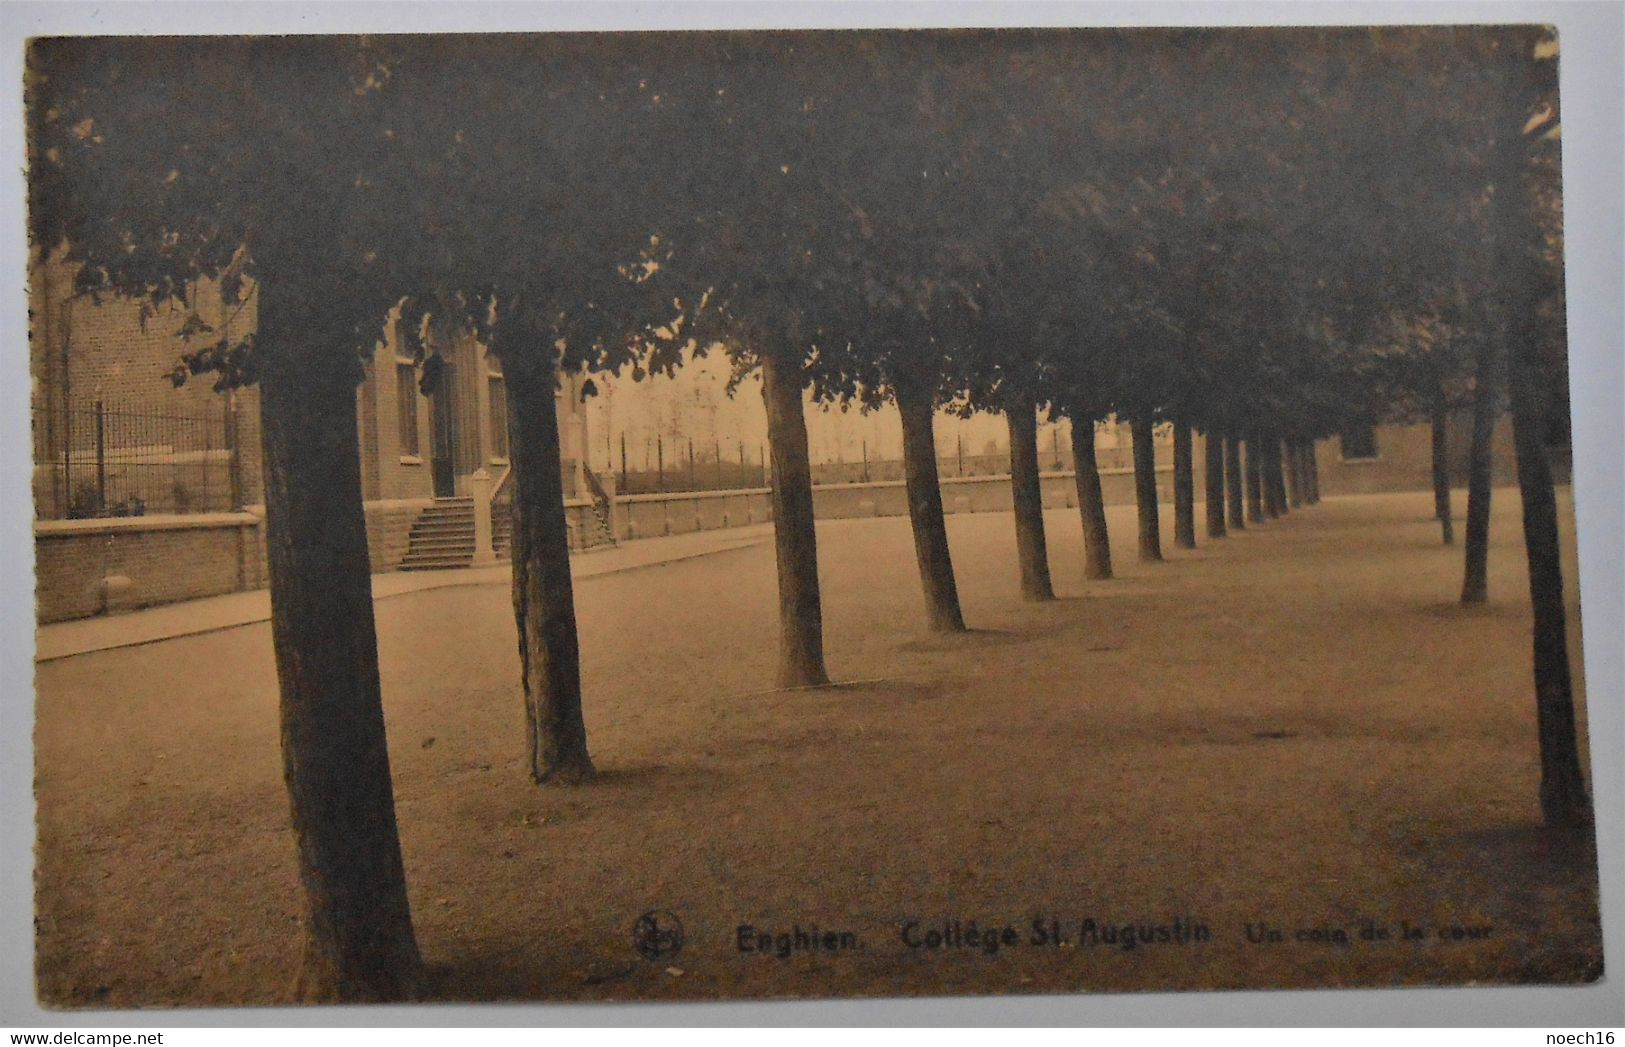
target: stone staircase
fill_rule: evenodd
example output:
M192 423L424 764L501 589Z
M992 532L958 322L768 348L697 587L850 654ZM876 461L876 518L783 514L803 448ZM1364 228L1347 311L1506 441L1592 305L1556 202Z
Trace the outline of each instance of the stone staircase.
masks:
M472 563L475 544L474 506L472 497L438 499L420 513L411 530L408 549L399 566L402 571L466 568Z

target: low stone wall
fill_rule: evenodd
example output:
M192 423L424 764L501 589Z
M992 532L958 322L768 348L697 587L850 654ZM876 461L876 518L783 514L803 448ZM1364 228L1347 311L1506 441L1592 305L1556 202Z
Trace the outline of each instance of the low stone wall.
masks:
M906 488L902 481L821 485L814 488L815 517L822 519L904 515L908 512ZM944 513L1012 511L1013 501L1009 475L941 479ZM1045 508L1075 507L1077 503L1075 475L1070 471L1041 473L1040 484ZM1109 505L1134 503L1133 469L1101 469L1100 474L1103 499ZM1157 467L1159 500L1172 503L1172 465ZM1201 498L1201 477L1197 477L1197 499Z
M157 515L86 520L38 521L34 524L35 539L37 620L43 624L261 588L268 584L262 507L249 507L247 511L230 513ZM395 571L406 551L412 524L429 499L366 503L365 511L372 572Z
M769 488L754 488L729 491L677 492L620 496L615 507L617 537L623 541L766 522L773 519ZM901 480L817 485L813 488L815 517L819 519L838 519L908 514L906 487ZM941 479L945 513L1010 511L1013 503L1009 476L977 476ZM1077 503L1074 474L1069 471L1042 474L1041 486L1045 508L1075 507ZM1102 494L1107 504L1131 504L1134 500L1133 469L1101 469ZM1172 467L1159 465L1157 475L1160 500L1172 502ZM1197 498L1201 498L1201 476L1197 476Z
M764 488L740 490L672 493L620 496L615 503L615 528L619 539L626 540L740 526L772 520L769 489Z
M165 515L88 520L40 521L35 524L37 617L41 624L256 588L267 584L259 515L244 513Z
M409 547L411 529L419 514L434 502L431 498L386 500L368 502L364 505L371 572L376 573L394 571L398 568Z

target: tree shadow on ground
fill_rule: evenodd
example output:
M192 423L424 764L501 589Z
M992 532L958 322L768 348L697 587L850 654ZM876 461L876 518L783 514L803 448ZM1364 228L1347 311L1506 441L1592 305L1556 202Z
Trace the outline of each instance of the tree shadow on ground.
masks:
M1415 612L1429 617L1449 619L1521 619L1528 616L1527 607L1504 601L1492 600L1486 602L1465 604L1457 600L1433 602L1415 606ZM1525 591L1522 596L1528 597Z
M967 647L998 646L1031 642L1043 638L1047 634L1042 631L1025 631L973 628L958 632L937 633L896 644L894 650L914 653L959 650Z
M770 688L732 695L727 697L760 699L774 697L807 697L828 696L834 698L847 696L933 697L938 689L933 685L899 677L879 677L853 680L838 679L826 684Z
M594 788L611 790L624 789L643 789L652 785L664 787L678 785L688 788L707 787L723 775L718 769L691 765L650 762L625 765L600 766L592 782Z
M1459 833L1441 841L1441 849L1471 856L1493 867L1549 871L1555 876L1572 877L1594 884L1597 870L1594 835L1588 833L1576 835L1551 829L1541 822L1527 822Z

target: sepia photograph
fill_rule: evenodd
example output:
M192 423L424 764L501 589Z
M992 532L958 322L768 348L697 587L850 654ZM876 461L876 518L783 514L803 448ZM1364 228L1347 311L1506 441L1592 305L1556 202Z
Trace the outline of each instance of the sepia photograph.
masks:
M38 1006L68 1012L327 1004L774 1000L1594 984L1605 972L1580 593L1565 257L1560 33L1535 24L36 36L25 44L27 330L34 580L32 974Z

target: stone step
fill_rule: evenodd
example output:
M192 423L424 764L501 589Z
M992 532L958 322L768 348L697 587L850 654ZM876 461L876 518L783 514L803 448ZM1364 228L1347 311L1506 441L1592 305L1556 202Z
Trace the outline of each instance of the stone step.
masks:
M475 516L472 498L438 499L420 512L409 533L408 549L397 567L402 571L469 568L473 559L475 540Z
M466 535L472 536L475 532L473 524L461 524L459 525L444 525L418 526L414 527L411 533L414 536L429 536Z
M415 539L407 546L410 552L424 551L429 552L467 552L471 555L474 548L474 541L470 536L461 538L421 538Z
M403 571L420 571L433 570L464 569L470 567L472 562L471 557L460 559L432 560L406 560L399 565L398 570Z
M423 534L427 535L456 534L464 533L472 535L475 529L471 522L455 523L446 522L426 525L421 523L414 525L412 531L414 535Z

